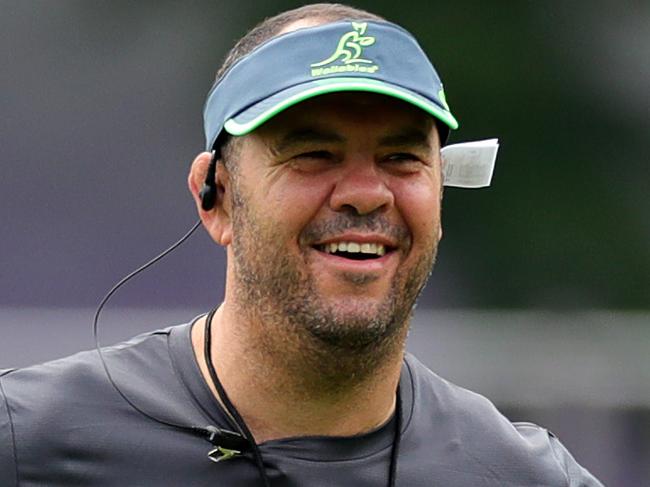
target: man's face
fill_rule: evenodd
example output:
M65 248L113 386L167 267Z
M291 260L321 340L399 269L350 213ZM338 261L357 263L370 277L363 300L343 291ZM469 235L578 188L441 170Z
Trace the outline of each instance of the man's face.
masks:
M441 175L438 136L432 119L422 111L398 100L379 95L360 93L342 93L321 96L294 106L272 119L252 134L239 140L236 175L233 179L232 198L233 240L230 249L234 272L235 294L240 305L265 320L280 321L323 342L343 348L362 348L390 340L406 325L417 296L424 285L434 261L440 236Z

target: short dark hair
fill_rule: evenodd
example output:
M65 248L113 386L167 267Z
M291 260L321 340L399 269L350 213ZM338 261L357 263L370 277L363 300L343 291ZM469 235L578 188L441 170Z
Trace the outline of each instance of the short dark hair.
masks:
M228 53L223 63L216 74L216 80L220 79L228 69L240 59L252 51L258 46L278 35L287 26L295 22L307 19L314 20L316 24L325 24L339 21L352 20L385 20L383 17L360 9L337 3L316 3L290 10L265 19L240 38ZM228 169L236 171L235 165L228 163L237 156L233 142L234 138L224 134L221 143L221 159Z

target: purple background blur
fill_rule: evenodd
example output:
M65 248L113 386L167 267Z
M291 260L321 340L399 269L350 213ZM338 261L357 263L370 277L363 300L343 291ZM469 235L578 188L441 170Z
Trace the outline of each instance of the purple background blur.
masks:
M492 397L512 419L527 419L547 425L567 443L578 459L610 485L650 486L650 161L650 3L630 1L518 2L462 0L451 2L355 2L411 29L442 75L453 111L462 124L451 142L498 136L502 142L493 185L488 191L445 190L444 237L433 278L421 298L410 348L444 376ZM20 366L89 348L92 308L113 283L180 237L197 217L185 181L190 162L203 147L201 109L215 72L230 45L259 19L294 6L296 2L0 0L0 192L2 215L0 255L0 367ZM103 342L110 343L136 332L190 319L219 301L223 293L224 254L201 231L191 241L119 293L107 309Z

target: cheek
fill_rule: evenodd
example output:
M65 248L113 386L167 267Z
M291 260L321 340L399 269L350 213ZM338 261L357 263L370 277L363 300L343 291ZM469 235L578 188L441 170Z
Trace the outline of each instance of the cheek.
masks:
M429 240L433 235L437 239L440 231L440 212L441 208L440 191L439 187L436 182L426 181L414 181L408 182L404 181L394 187L395 199L398 210L401 214L403 219L411 230L415 241Z
M265 213L274 215L274 220L281 226L276 231L290 234L297 238L302 229L311 222L326 205L330 185L325 181L314 178L301 177L295 174L284 178L272 187L258 203Z

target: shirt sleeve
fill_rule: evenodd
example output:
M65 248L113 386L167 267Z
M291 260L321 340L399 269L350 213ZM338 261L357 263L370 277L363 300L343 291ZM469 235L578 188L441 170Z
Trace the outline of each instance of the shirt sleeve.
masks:
M566 474L568 481L568 487L603 487L605 486L586 469L577 463L571 454L555 435L549 432L549 439L554 455Z
M2 376L9 371L0 371L0 485L8 487L18 487L16 455L15 448L14 431L8 401L6 397L2 383Z

